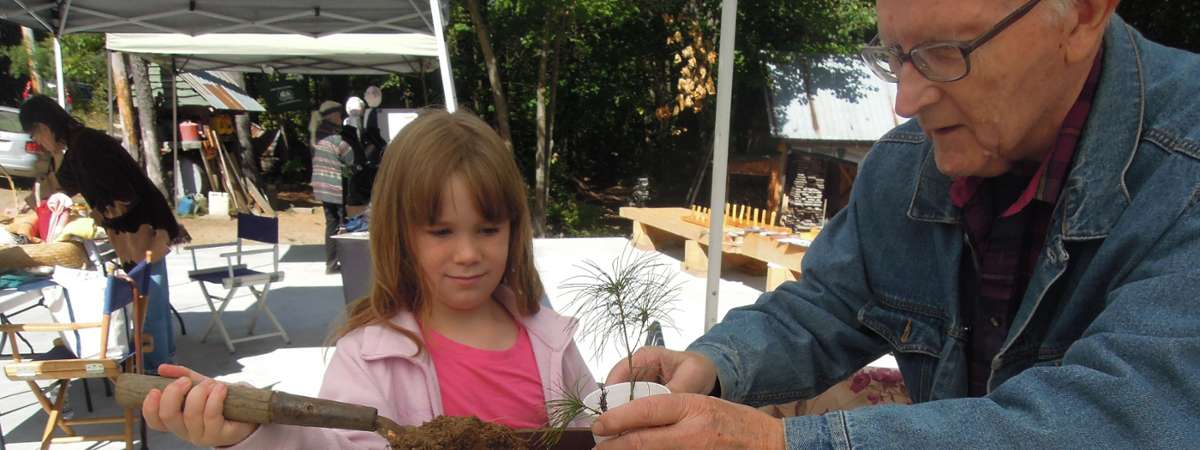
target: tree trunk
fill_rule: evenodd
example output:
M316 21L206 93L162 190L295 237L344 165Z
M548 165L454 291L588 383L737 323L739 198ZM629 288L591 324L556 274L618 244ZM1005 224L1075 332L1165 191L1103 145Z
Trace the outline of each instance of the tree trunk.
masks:
M235 116L235 125L239 144L241 149L240 152L241 173L250 180L254 181L256 186L261 184L259 181L259 163L254 154L250 131L250 120L248 112L243 112ZM234 76L235 85L246 92L245 74L237 72Z
M31 94L40 94L42 90L41 78L37 70L37 67L34 48L36 44L35 38L33 30L27 27L21 27L24 47L28 57L29 75L31 83Z
M135 161L141 162L141 152L139 147L133 111L132 98L130 91L126 69L125 54L118 52L112 52L111 57L113 77L119 112L121 118L126 150L131 154Z
M145 172L154 185L166 198L170 198L162 176L161 161L159 154L157 131L154 106L148 71L148 62L139 56L130 55L129 60L135 95L136 107L141 130L143 159Z
M554 12L548 12L547 16L560 16L558 17L547 17L543 24L543 39L538 71L538 81L536 93L536 116L537 132L535 186L535 198L533 216L534 231L540 238L546 234L546 215L549 191L549 168L552 151L554 117L559 60L558 51L561 46L562 26L561 15Z
M480 44L488 71L488 76L494 99L499 132L510 152L514 150L509 123L509 115L507 102L499 72L495 55L491 43L487 26L481 13L478 0L467 0L467 4Z

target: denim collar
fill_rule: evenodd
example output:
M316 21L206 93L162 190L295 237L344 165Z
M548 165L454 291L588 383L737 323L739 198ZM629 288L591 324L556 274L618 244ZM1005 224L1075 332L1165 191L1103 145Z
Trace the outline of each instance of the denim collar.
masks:
M1065 182L1055 214L1062 217L1061 225L1063 238L1067 240L1086 240L1106 237L1117 220L1131 201L1125 178L1136 151L1143 129L1145 97L1141 59L1134 32L1119 16L1114 15L1106 31L1104 40L1105 52L1100 84L1093 101L1092 113L1084 129L1070 174ZM890 134L885 140L925 144L926 150L908 216L914 220L939 223L959 224L961 211L951 203L949 194L952 179L937 170L931 146L923 136L900 132Z

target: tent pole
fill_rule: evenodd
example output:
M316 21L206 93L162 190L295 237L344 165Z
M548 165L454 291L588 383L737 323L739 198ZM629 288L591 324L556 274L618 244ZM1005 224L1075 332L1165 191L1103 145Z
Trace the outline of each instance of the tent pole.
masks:
M430 9L433 17L435 37L437 41L439 63L447 112L454 112L457 106L457 102L453 82L452 72L446 43L443 31L442 9L440 4L440 0L430 0Z
M112 59L111 61L112 52L107 50L106 51L106 60L107 96L107 101L106 105L107 115L106 132L112 132L113 114L113 110L112 106L113 102L113 95L114 83L112 75Z
M173 198L175 201L172 205L177 205L179 199L183 196L182 192L181 168L178 155L180 143L179 138L178 105L178 97L176 65L174 56L172 56L170 70L170 85L172 100L172 129L173 181L174 193Z
M57 96L58 103L65 109L67 108L66 97L66 87L64 83L62 53L60 41L59 37L56 34L53 39L55 55L56 70Z
M716 129L714 135L714 151L710 201L712 216L709 238L705 317L704 328L706 332L717 323L719 291L724 236L723 221L725 207L731 106L731 101L735 43L737 0L723 0L719 47L717 112L716 117Z

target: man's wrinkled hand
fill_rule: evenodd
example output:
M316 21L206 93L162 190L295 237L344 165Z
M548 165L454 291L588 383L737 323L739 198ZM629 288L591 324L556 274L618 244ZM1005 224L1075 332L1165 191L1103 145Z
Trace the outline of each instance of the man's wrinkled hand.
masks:
M631 380L660 382L674 393L690 393L707 394L713 391L717 382L717 373L715 364L701 353L674 351L659 347L644 347L633 354L633 373L631 373L627 358L617 363L610 372L605 383L609 385Z
M593 433L603 436L617 436L598 445L596 450L640 449L649 450L688 449L742 449L785 450L785 443L783 421L753 408L702 395L690 394L670 394L646 397L613 409L600 416L592 427Z

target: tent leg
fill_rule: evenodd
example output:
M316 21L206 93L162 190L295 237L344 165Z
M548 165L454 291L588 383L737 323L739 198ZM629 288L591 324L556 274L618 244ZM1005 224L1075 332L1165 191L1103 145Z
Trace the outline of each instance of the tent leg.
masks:
M430 8L433 19L435 35L437 42L439 63L447 111L454 112L457 106L457 102L453 82L452 72L445 39L443 29L442 11L439 0L430 0Z
M53 40L55 55L56 70L57 96L58 103L65 109L67 108L66 97L66 87L64 83L63 68L63 63L61 45L59 37L55 36Z
M174 58L172 56L170 71L170 85L172 96L172 136L173 174L174 200L173 205L177 205L179 199L183 196L182 192L181 167L179 159L179 146L178 103L178 95L177 84L178 80Z
M735 44L737 0L723 0L719 47L717 112L716 123L711 191L710 197L712 217L724 217L726 190L732 85ZM705 317L704 327L705 331L711 329L717 322L719 289L724 235L722 220L714 220L711 225L709 240L709 246Z

